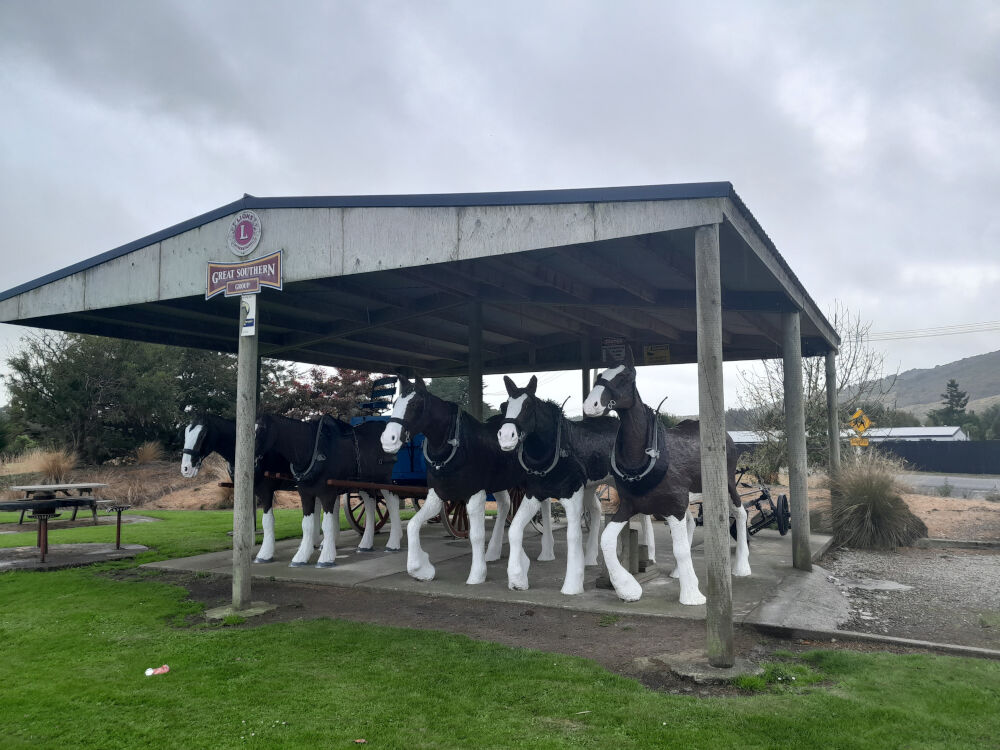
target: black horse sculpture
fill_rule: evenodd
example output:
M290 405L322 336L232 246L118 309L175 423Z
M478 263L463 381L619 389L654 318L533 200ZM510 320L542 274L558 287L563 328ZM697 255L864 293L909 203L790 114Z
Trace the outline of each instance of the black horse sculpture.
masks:
M620 598L626 601L637 601L642 595L641 586L616 558L617 535L635 512L665 516L671 533L676 567L673 574L680 582L680 604L701 605L706 599L699 589L690 551L694 520L689 511L689 493L701 493L700 429L697 420L686 420L671 429L664 428L650 408L642 402L635 384L636 373L631 351L627 349L625 364L607 370L599 376L592 391L584 403L584 414L594 417L615 409L622 421L611 457L613 474L620 501L619 508L602 534L601 546L612 583ZM736 517L736 557L731 569L734 576L749 576L750 572L746 525L747 517L735 485L736 453L732 439L726 436L728 491L732 502L731 515Z
M504 522L510 502L508 489L523 486L524 476L514 456L500 450L495 437L502 417L494 417L484 424L460 409L457 404L443 400L428 391L422 378L412 382L400 377L400 396L394 405L391 417L382 435L382 447L387 452L396 453L411 434L423 433L428 489L427 501L408 523L408 552L407 571L417 580L432 580L436 572L420 542L420 531L424 523L438 514L444 502L467 504L470 523L470 540L472 547L472 562L467 584L479 584L486 580L486 562L499 559L502 551ZM485 505L487 493L492 493L497 501L497 516L488 549L485 549Z
M318 501L323 507L323 543L316 567L327 568L336 565L336 535L339 530L339 501L343 490L327 485L327 479L350 480L381 484L390 484L394 459L383 452L380 445L381 423L367 422L354 426L327 416L309 423L274 415L264 415L257 419L256 445L258 454L273 451L288 461L292 474L296 480L303 511L303 539L289 566L296 567L307 566L313 547L311 543L315 527L315 509ZM390 516L391 530L386 550L399 550L401 537L398 495L384 488L382 492ZM359 492L364 500L366 524L359 551L372 551L376 513L375 501L367 491Z
M193 478L197 475L204 459L213 452L217 453L227 462L230 476L234 475L236 432L236 421L205 413L197 416L185 427L181 471L184 477ZM262 525L264 534L261 546L254 562L264 563L273 561L275 541L273 507L274 494L276 490L292 488L291 482L276 477L290 475L289 463L276 453L270 452L259 457L255 467L253 491L258 504L262 509ZM318 541L318 536L312 540L314 544Z
M504 380L509 398L504 407L504 420L497 436L502 450L515 453L525 473L525 496L511 524L508 534L510 549L508 564L508 587L513 590L527 590L529 561L522 546L524 528L540 507L542 498L557 498L565 509L567 522L567 565L562 594L582 594L585 565L596 565L601 516L596 487L610 478L610 455L618 430L618 418L599 417L576 423L566 419L559 405L536 398L537 378L533 375L526 388L518 388L508 376ZM591 522L585 557L581 521L585 504L590 513Z

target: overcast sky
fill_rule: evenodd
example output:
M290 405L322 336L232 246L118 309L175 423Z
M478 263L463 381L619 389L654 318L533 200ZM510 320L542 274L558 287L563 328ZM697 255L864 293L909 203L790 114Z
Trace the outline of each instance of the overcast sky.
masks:
M1000 321L1000 6L995 0L936 2L545 2L268 2L7 0L0 5L0 248L3 290L218 207L242 196L337 195L522 190L729 180L824 312L840 300L881 333ZM985 333L878 340L889 370L931 366L1000 348L1000 323ZM648 403L669 395L665 410L682 414L697 412L697 379L693 367L644 368L639 385ZM572 394L579 410L579 375L542 376L550 398ZM0 325L0 353L14 345L21 328ZM727 406L739 405L734 368L727 368ZM498 401L503 387L490 379L487 400Z

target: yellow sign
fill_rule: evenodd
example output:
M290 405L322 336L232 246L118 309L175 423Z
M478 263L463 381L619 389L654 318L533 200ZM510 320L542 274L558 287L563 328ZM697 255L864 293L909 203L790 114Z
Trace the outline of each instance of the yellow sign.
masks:
M849 421L849 424L859 436L861 435L869 429L872 425L870 418L859 408L854 414Z
M861 437L851 437L850 442L851 446L860 447L867 447L869 444L869 439Z
M663 365L670 364L670 350L669 345L643 345L643 352L644 356L643 360L645 365Z

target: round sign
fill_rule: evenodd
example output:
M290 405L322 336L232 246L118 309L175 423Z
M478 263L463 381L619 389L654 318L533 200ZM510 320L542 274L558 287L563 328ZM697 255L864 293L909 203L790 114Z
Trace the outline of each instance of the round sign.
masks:
M250 254L256 247L261 237L261 222L256 213L250 210L245 210L236 215L232 222L228 236L228 244L231 251L236 255L242 257Z

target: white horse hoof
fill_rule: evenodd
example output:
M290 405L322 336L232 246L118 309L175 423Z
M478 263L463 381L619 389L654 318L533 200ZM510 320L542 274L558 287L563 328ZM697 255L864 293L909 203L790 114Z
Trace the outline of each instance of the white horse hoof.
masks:
M556 556L552 553L544 554L546 553L541 553L537 559L539 561L552 561L556 559Z
M465 583L468 585L478 585L484 583L486 579L485 575L481 576L474 576L470 575Z
M615 590L620 599L627 602L631 602L640 600L642 595L642 587L637 582L633 582L635 585L625 585Z
M298 567L304 567L308 566L308 562L303 562L294 561L290 562L289 567L297 568Z
M417 580L424 581L429 581L434 579L436 573L434 566L427 562L426 564L418 566L408 567L407 571L410 576Z
M570 596L582 594L584 591L582 586L572 586L564 585L561 590L561 594Z
M508 577L508 586L509 590L514 590L523 591L529 589L529 583L527 577Z
M315 565L316 568L324 569L329 568L336 567L336 562L317 562Z
M500 553L492 554L488 553L485 558L486 562L494 562L500 560L502 556Z
M737 577L747 577L751 575L751 569L748 563L738 564L734 565L732 572L732 576Z
M264 564L274 562L274 557L268 558L260 558L258 557L253 560L253 563L258 564Z
M679 578L680 576L679 569L675 568L670 572L669 577L675 579Z
M686 595L682 593L679 599L680 604L688 606L694 606L706 604L706 598L700 591L690 595Z

